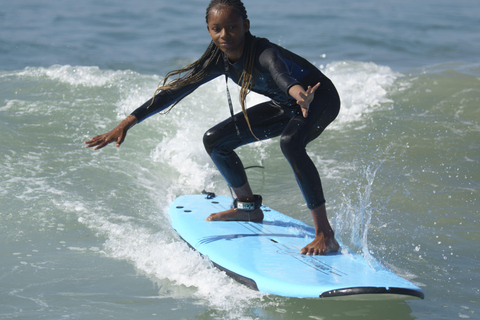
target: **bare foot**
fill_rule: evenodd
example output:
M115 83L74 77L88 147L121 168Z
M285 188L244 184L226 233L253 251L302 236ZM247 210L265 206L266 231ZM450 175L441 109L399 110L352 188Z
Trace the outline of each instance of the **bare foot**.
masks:
M334 236L330 237L325 237L323 233L320 233L320 235L316 235L313 241L302 249L300 252L301 254L312 255L324 255L333 252L337 252L340 248L339 243L335 240Z
M264 217L263 211L259 208L252 211L246 211L240 210L236 208L234 208L221 212L212 214L205 219L208 221L244 221L261 222Z

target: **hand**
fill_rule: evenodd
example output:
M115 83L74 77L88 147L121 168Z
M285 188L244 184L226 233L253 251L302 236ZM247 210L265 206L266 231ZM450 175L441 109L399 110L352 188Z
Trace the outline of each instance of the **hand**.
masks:
M125 139L127 132L131 127L137 123L136 116L130 115L113 129L107 133L96 136L85 142L87 148L95 147L94 150L100 149L113 142L116 142L115 146L118 147L122 144Z
M297 104L301 106L302 113L305 118L308 116L308 113L310 105L314 98L314 94L320 85L319 81L314 87L308 86L307 90L305 91L302 86L298 85L295 85L290 88L289 93L290 95L296 99Z

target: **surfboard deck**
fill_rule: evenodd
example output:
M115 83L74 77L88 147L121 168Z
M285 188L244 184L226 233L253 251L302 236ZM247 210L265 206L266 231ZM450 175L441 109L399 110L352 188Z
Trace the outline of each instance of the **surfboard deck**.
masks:
M368 296L409 299L414 297L423 299L424 293L420 288L377 263L374 268L359 254L346 252L329 254L322 256L309 256L299 254L300 250L314 239L314 228L303 222L292 218L263 205L264 219L262 223L233 221L205 221L206 217L213 213L230 209L232 202L232 197L211 195L190 195L180 196L171 203L168 211L172 226L184 241L201 254L208 257L216 266L238 281L253 289L266 293L282 296L304 298L349 297Z

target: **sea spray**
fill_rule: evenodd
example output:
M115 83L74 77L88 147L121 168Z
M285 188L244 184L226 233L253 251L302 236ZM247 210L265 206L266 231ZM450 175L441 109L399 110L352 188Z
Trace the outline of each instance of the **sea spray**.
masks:
M372 188L375 178L377 172L381 166L381 163L375 166L371 165L363 166L359 171L364 175L365 183L359 181L355 183L356 187L355 191L346 189L342 191L343 199L342 203L336 209L337 214L335 216L333 226L337 236L346 248L342 252L347 253L346 249L360 253L364 256L371 266L374 267L378 264L369 249L368 238L368 232L373 215L376 211L372 204L371 195L372 197ZM353 183L349 183L345 186L348 187Z

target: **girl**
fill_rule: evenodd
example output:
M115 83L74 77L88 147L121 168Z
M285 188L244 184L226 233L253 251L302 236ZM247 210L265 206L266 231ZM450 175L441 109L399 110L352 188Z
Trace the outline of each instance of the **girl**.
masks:
M234 149L248 143L280 136L281 150L289 162L312 215L316 230L315 239L302 249L300 253L317 255L338 251L339 247L327 217L321 181L317 170L306 152L306 145L319 136L338 114L340 106L339 96L332 82L310 63L297 55L262 38L258 38L249 33L250 25L244 5L240 0L212 0L206 11L207 30L213 40L201 58L190 65L167 74L162 85L156 90L154 97L141 106L108 133L96 136L85 142L87 147L93 147L97 150L115 141L118 148L125 139L127 132L131 127L152 115L175 105L201 85L219 76L225 75L241 86L240 99L243 112L234 115L227 86L227 93L232 117L223 121L206 132L203 139L206 150L221 173L237 196L232 209L210 215L206 220L246 220L259 222L263 220L260 195L254 195L248 183L244 168ZM271 101L246 109L245 98L251 90L269 97ZM175 80L168 82L170 76L177 76Z

